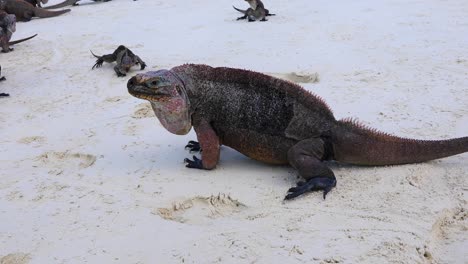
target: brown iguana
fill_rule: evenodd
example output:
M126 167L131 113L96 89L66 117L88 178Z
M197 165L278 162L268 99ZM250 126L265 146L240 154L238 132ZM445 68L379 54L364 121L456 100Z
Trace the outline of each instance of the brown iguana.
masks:
M63 2L55 5L44 7L46 9L52 9L61 8L67 6L76 6L80 5L77 3L81 0L66 0ZM112 0L93 0L91 1L98 2L107 2Z
M141 70L145 69L146 65L144 61L143 61L129 49L122 45L120 45L113 53L101 56L96 55L91 51L92 55L97 58L96 62L92 68L92 69L101 67L104 62L110 63L115 62L118 64L113 68L119 78L125 76L132 66L140 64L140 68Z
M185 159L186 167L211 170L219 163L220 145L226 145L253 159L272 164L289 164L295 168L305 181L300 181L297 186L289 189L285 199L291 199L310 191L323 190L323 198L337 183L333 172L323 161L332 160L351 164L373 166L405 164L422 162L468 152L468 137L443 140L420 140L397 137L368 128L350 119L336 120L331 110L324 101L296 84L252 71L222 67L214 68L204 65L187 64L167 70L154 71L136 75L129 80L127 86L129 93L138 98L148 100L161 123L168 131L178 135L187 134L193 125L199 142L192 141L186 146L192 150L202 149L201 158Z
M47 4L48 2L48 0L24 0L27 2L36 7L42 7L41 3L42 4Z
M5 11L10 14L14 14L18 21L30 21L32 17L47 18L56 16L72 11L68 9L57 11L44 10L43 8L38 8L23 0L0 0L0 9Z
M244 16L236 18L238 19L236 20L248 19L249 23L258 20L263 21L267 21L265 16L273 16L276 14L271 14L268 9L265 8L263 3L259 0L244 0L249 3L250 7L246 10L242 10L237 8L233 6L234 9L244 14Z
M14 49L9 47L13 45L17 44L30 39L36 36L37 34L30 37L14 41L10 41L12 35L16 30L16 19L15 15L9 14L2 10L0 10L0 47L2 48L2 52L5 53L12 51Z

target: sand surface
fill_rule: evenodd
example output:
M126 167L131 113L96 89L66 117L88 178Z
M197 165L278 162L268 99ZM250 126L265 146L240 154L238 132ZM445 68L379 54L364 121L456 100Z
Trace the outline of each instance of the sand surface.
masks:
M201 1L115 0L107 3L85 2L63 16L18 24L13 40L39 33L35 39L15 46L15 52L0 55L0 64L7 81L0 83L0 92L10 93L10 98L0 98L0 264L36 263L468 263L468 153L422 164L388 167L361 167L331 164L339 183L324 202L321 193L308 194L292 202L283 203L284 194L297 180L295 171L288 167L275 167L256 162L224 146L220 163L215 171L192 170L184 168L183 159L191 156L184 148L187 141L195 138L193 131L186 136L173 135L163 129L146 102L130 96L126 88L127 78L117 78L110 64L91 71L95 60L88 50L99 54L110 53L120 44L126 44L148 64L147 70L158 70L189 62L250 69L297 81L326 100L338 118L355 117L365 124L393 134L422 139L439 139L468 136L468 0L421 0L296 1L264 0L274 16L264 23L250 23L235 20L239 15L230 5L246 8L244 1ZM135 67L128 76L141 72Z

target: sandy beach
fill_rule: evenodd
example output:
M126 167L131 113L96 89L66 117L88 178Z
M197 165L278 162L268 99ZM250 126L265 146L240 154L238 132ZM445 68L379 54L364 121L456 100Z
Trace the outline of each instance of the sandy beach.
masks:
M34 39L14 46L15 51L0 55L2 74L8 79L0 84L0 92L11 95L0 99L0 264L53 263L451 263L468 264L468 153L413 165L378 167L363 167L332 163L338 183L324 201L321 193L310 193L290 202L283 202L286 191L298 181L297 174L291 167L268 165L254 161L227 147L222 147L220 163L214 171L185 169L183 160L192 156L184 147L188 141L196 139L194 131L185 136L176 136L165 130L154 115L149 104L128 94L126 84L130 76L149 70L168 69L186 62L249 69L293 81L324 99L339 119L351 116L367 126L399 136L422 139L443 139L468 136L468 0L384 1L264 0L266 7L276 14L264 22L235 21L241 15L231 7L248 8L244 1L203 1L115 0L103 3L84 0L68 14L18 24L13 40L37 34ZM89 53L109 54L122 43L142 58L149 67L142 72L135 66L126 77L117 78L112 63L91 71L96 59ZM50 0L47 6L61 1Z

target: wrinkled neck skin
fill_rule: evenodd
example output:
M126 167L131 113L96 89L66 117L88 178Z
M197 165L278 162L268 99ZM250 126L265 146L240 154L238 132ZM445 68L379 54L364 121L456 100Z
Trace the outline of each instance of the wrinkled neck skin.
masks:
M169 71L167 71L163 74L174 80L175 84L173 86L170 97L161 98L160 100L149 100L153 109L153 110L163 127L173 134L184 135L190 131L192 127L190 113L190 102L185 87L176 74Z

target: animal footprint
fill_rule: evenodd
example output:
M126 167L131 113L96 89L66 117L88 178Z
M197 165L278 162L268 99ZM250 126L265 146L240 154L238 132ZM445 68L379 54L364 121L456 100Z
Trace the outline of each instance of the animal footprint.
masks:
M293 72L289 73L266 73L273 76L279 78L291 81L297 83L315 83L319 82L319 77L318 73L312 73L312 74L300 72Z
M94 155L80 153L60 152L47 152L35 158L39 166L45 166L54 169L48 173L52 173L59 174L65 170L76 169L82 169L87 168L91 166L95 163L96 159Z
M21 253L12 253L5 256L1 257L0 258L0 264L27 264L30 260L31 258L29 254Z
M152 109L150 104L146 103L142 103L138 105L137 104L135 112L133 113L132 117L138 119L155 117L155 115Z
M172 207L166 208L158 208L154 213L159 215L166 220L176 221L182 223L203 223L206 218L212 219L229 215L239 212L242 209L247 207L238 201L233 199L228 195L221 194L217 196L203 197L199 196L179 202L173 203Z

